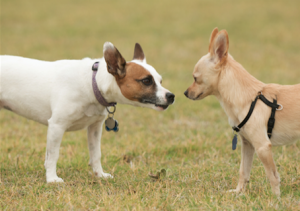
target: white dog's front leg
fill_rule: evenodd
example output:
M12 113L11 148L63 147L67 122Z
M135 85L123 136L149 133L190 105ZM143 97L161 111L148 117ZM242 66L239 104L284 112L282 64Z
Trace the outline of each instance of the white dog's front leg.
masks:
M103 119L93 124L88 127L88 143L90 156L90 160L89 165L91 165L96 176L106 178L113 178L113 176L107 173L104 173L102 168L101 161L101 140L102 130L102 126L104 122L105 116L103 116Z
M45 165L46 173L46 177L47 183L56 182L63 182L63 179L59 178L56 173L56 167L57 161L59 157L59 150L62 138L65 131L64 127L61 126L61 125L50 123L50 120L49 123L47 135L47 140L46 157L44 167Z

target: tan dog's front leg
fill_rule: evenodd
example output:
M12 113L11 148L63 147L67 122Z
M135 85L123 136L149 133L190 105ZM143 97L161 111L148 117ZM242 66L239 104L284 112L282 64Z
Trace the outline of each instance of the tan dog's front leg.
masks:
M241 161L239 173L239 181L236 189L231 190L228 192L236 192L238 193L244 190L245 190L246 186L249 181L250 177L250 173L252 165L254 152L255 152L254 148L250 142L243 137L241 135L242 140L241 155Z
M280 196L280 177L278 171L277 173L275 162L274 162L271 149L272 149L272 146L270 142L258 148L256 148L256 152L258 156L262 162L264 166L266 174L270 182L272 189L273 193L274 193L278 196Z
M245 190L247 184L248 184L250 177L250 173L252 166L253 158L255 150L251 143L243 137L242 138L241 157L241 161L239 173L240 174L239 179L238 185L236 189L236 192L241 192L239 191Z

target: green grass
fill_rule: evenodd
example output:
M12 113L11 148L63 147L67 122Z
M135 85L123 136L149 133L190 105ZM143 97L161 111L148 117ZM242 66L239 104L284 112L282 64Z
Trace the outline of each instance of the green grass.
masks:
M267 83L295 84L299 83L300 75L300 20L300 1L236 1L232 0L224 1L193 0L183 1L172 0L152 1L113 1L79 0L73 1L1 0L1 54L8 54L47 60L93 58L102 57L102 46L105 41L113 42L127 60L132 58L134 45L137 41L142 45L148 61L163 77L163 85L176 94L176 103L166 111L161 113L151 110L123 105L119 105L115 116L120 124L120 131L115 133L103 131L102 146L102 164L105 171L114 175L114 179L104 180L96 178L88 164L89 156L87 146L86 131L66 133L62 142L57 171L58 175L65 180L65 184L46 184L45 178L44 161L46 142L46 127L3 110L0 113L0 210L184 210L300 210L300 141L291 146L273 148L274 156L281 179L281 200L273 196L261 162L255 157L251 175L251 180L245 193L238 195L225 192L237 186L240 157L240 142L236 151L231 150L232 132L227 122L227 117L214 97L208 97L201 101L194 102L185 98L183 93L193 80L191 75L195 64L201 56L207 53L209 36L213 28L227 29L230 41L230 53L255 77ZM153 181L147 174L165 168L168 174L159 181ZM125 155L130 158L129 162L123 159Z

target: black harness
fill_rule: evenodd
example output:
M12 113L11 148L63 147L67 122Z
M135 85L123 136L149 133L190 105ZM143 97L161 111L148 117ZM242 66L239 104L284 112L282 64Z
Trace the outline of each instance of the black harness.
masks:
M283 106L279 104L277 104L277 100L275 99L273 99L273 103L268 100L263 96L262 92L260 92L259 95L257 95L255 99L251 104L250 109L247 115L243 121L237 126L233 126L232 129L238 133L240 130L246 123L249 119L255 107L256 103L258 99L262 100L266 105L272 108L271 116L270 117L268 121L268 127L267 134L268 132L268 137L271 138L273 129L275 124L275 114L276 110L282 110ZM235 135L232 142L232 149L234 150L236 149L237 139L236 133Z

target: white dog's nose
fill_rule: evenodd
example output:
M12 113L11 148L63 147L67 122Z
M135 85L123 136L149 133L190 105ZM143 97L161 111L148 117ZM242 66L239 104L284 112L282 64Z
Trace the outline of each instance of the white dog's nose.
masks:
M173 93L169 92L167 93L166 94L166 98L168 103L171 104L174 102L175 95Z

